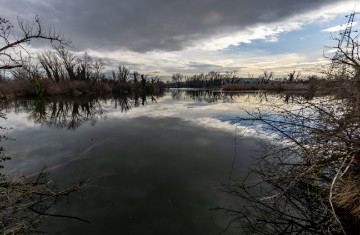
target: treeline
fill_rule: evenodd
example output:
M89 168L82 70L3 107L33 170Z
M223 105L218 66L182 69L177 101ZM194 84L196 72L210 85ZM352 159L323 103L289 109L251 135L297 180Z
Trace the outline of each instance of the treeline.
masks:
M173 74L169 86L175 88L216 88L225 87L230 90L243 89L250 90L248 89L253 89L257 90L263 87L267 87L269 89L278 89L278 85L274 86L263 86L271 83L275 84L298 84L300 83L305 84L312 83L315 81L322 80L316 76L300 77L300 73L295 71L290 73L286 76L281 78L274 78L274 73L272 72L264 71L263 74L256 78L238 78L236 72L228 72L223 74L219 72L212 71L208 73L204 73L196 74L191 76L187 76L180 73ZM238 84L250 84L246 86L238 86Z
M219 87L225 84L236 84L240 82L240 79L236 77L236 73L232 72L224 74L219 73L219 72L212 71L206 74L204 73L197 74L190 76L186 76L180 73L173 74L171 80L170 87L175 87L179 88L183 87L194 88L206 88Z
M228 91L251 90L265 90L279 92L290 91L309 92L314 93L318 89L319 85L324 83L325 79L319 77L315 75L305 77L301 77L299 72L294 71L288 74L284 77L274 78L274 73L266 71L263 72L263 74L256 78L240 78L236 76L236 72L230 72L223 74L213 71L206 74L204 73L196 74L189 77L179 73L173 74L171 80L169 87L176 88L221 88Z
M0 76L1 84L0 91L3 95L12 96L42 96L66 94L82 94L86 93L95 94L122 93L140 92L141 93L160 93L165 87L164 83L157 77L150 77L136 71L132 71L128 68L124 66L119 66L117 70L107 74L104 73L105 65L101 59L93 59L89 54L85 52L82 57L77 57L68 50L63 47L59 47L54 50L49 50L37 55L35 59L29 60L20 67L10 71L10 79L5 78L5 76Z

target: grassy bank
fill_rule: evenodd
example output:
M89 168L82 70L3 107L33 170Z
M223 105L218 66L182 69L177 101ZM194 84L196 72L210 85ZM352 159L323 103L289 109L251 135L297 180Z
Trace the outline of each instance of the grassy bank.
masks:
M320 80L315 80L303 82L296 82L292 83L284 82L272 82L264 84L252 83L226 84L221 87L225 91L255 91L259 90L273 92L283 93L302 94L306 94L311 96L338 95L339 93L339 88L346 89L353 86L358 86L358 82L345 79L338 79L330 80L318 79Z
M222 86L222 89L226 91L234 91L253 90L257 90L278 91L305 91L309 89L309 84L301 83L279 83L276 82L272 83L262 84L252 83L248 83L230 84L226 84Z

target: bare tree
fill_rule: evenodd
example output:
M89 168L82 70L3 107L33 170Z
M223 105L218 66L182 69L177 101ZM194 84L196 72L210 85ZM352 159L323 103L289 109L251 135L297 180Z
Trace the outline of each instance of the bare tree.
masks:
M360 156L360 101L359 97L360 89L356 83L342 84L337 97L333 99L326 98L310 101L299 98L295 100L294 108L289 107L285 108L278 107L272 112L265 112L249 113L249 117L240 119L247 122L258 122L265 126L270 139L261 141L261 152L257 155L254 167L251 168L249 176L244 180L238 180L233 178L227 183L223 185L223 190L239 199L239 207L216 208L228 212L232 217L230 223L235 223L249 234L359 234L360 201L359 178L360 166L358 160Z
M131 71L130 70L130 69L124 66L119 66L118 69L117 81L120 83L126 83L128 80L130 76ZM135 80L135 75L134 78Z
M263 75L259 76L260 82L258 83L262 84L266 84L270 82L269 81L273 78L274 74L273 72L265 71L263 71Z
M61 47L56 47L56 49L57 53L61 60L63 65L64 66L70 80L76 80L76 73L75 68L76 70L77 62L75 56L68 50L63 46L59 46Z
M28 50L24 46L30 44L32 40L44 40L49 41L52 45L56 44L65 46L69 46L71 42L65 39L62 34L51 27L45 29L42 22L42 18L38 15L36 15L33 21L28 21L18 16L16 31L12 23L8 20L0 16L0 69L11 69L21 67L23 67L24 56L29 54Z
M99 81L100 80L102 76L102 72L104 68L105 68L104 63L101 59L98 59L94 62L93 67L94 71L93 72L93 82Z
M38 79L40 78L42 73L41 73L39 64L37 63L33 63L31 58L27 58L26 60L23 60L23 64L22 67L12 68L14 69L10 70L11 74L12 74L13 78L18 79L26 80L30 81L32 79Z
M294 71L290 73L289 72L288 77L287 76L284 80L289 83L293 83L294 82L298 79L299 79L300 75L300 73L299 71L296 75L296 71Z
M46 51L38 55L38 59L44 70L48 78L53 80L57 82L64 79L65 78L65 74L63 66L62 67L63 64L58 56L58 54L53 51Z
M180 85L180 84L182 81L184 77L181 73L175 73L177 74L173 74L172 77L172 82L176 84L178 88Z
M139 78L140 74L136 71L134 71L132 77L133 77L133 81L135 88L137 88L139 84Z
M76 72L77 72L77 79L89 81L91 78L93 74L94 67L93 66L93 60L91 56L86 52L85 52L82 58L78 58L77 61L78 64Z

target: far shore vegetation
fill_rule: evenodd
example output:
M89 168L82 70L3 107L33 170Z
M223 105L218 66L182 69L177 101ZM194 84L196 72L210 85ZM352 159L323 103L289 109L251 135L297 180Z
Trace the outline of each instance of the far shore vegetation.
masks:
M335 89L333 88L345 82L349 82L349 79L346 79L338 77L329 79L329 76L320 77L316 75L313 75L305 77L301 77L299 72L294 71L290 73L285 77L281 77L275 78L273 72L264 71L262 75L257 78L240 78L236 76L236 72L227 73L221 74L222 73L212 71L206 74L204 73L187 76L179 73L172 75L172 82L168 83L168 87L177 88L220 89L224 91L262 91L282 93L302 94L309 98L316 96L334 94Z
M22 67L11 69L9 76L0 76L0 95L2 99L25 98L39 98L65 95L69 96L92 95L122 95L135 93L157 95L169 88L220 89L224 91L264 91L280 93L302 94L309 98L316 96L334 94L334 88L345 82L349 82L349 79L328 79L316 76L311 76L300 78L299 73L296 76L296 71L289 73L287 77L281 78L273 78L273 73L267 71L257 78L241 78L237 77L235 72L222 74L218 72L203 73L190 76L186 76L179 73L173 75L171 81L165 83L158 77L152 77L136 71L132 71L128 68L124 66L120 66L114 71L107 75L102 72L104 65L101 60L95 60L85 52L82 58L77 58L65 48L61 47L54 50L45 52L36 56L39 63L35 64L28 63Z

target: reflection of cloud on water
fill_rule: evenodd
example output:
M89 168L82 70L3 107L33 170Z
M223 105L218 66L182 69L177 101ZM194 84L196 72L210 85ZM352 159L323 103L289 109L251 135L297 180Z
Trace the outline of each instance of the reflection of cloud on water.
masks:
M206 127L213 128L217 128L222 130L234 132L234 124L231 123L226 121L222 121L218 119L209 117L205 117L203 118L198 118L190 120L189 120L192 124L201 126Z
M95 116L101 121L108 119L129 119L141 117L161 118L174 117L190 122L196 125L204 127L221 129L225 131L234 132L235 124L241 127L246 126L247 130L244 135L250 136L254 135L254 130L258 129L259 125L255 125L248 122L239 123L237 117L242 117L246 116L246 111L252 112L260 108L264 112L272 107L275 103L279 104L284 102L278 97L273 95L265 95L261 93L243 93L237 94L217 93L216 97L205 91L206 98L216 99L209 102L203 98L202 93L178 92L175 99L173 93L169 92L165 96L159 97L155 100L147 97L143 106L131 98L126 99L126 103L130 107L124 110L117 101L116 99L105 100L99 101L99 106L106 112L106 116L99 117ZM10 127L14 127L17 132L22 130L38 128L42 125L36 124L29 118L29 114L24 111L16 113L12 112L8 113L8 120L4 121L4 125Z
M11 133L14 131L19 131L31 128L34 129L34 128L38 128L41 126L30 121L28 121L28 113L23 112L15 113L11 112L6 115L6 120L0 120L0 126L10 128L6 130L7 133Z
M242 135L249 136L259 135L258 131L262 129L260 125L249 122L245 122L239 123L239 117L246 116L245 110L250 111L254 111L261 107L267 108L268 104L265 104L256 99L252 100L246 99L247 102L244 102L244 98L235 100L235 102L228 103L219 101L219 102L210 103L202 102L201 105L195 105L196 101L189 99L183 99L174 101L171 97L167 96L157 100L157 103L150 104L145 106L141 106L130 110L125 113L120 110L114 109L108 102L106 109L110 110L107 115L108 118L121 119L129 119L141 117L162 118L173 117L180 118L186 121L188 121L195 125L208 128L214 128L234 133L235 127L236 124Z
M145 106L130 110L126 114L121 112L116 110L108 112L107 118L130 119L140 117L160 118L173 117L180 118L193 124L204 127L221 129L225 131L234 132L234 123L228 120L235 119L239 114L240 110L233 106L227 104L222 106L218 104L211 104L204 106L193 106L190 110L186 102L169 102L166 100L161 100L156 104ZM219 116L223 117L225 116L227 120L223 121ZM219 106L222 111L220 116L219 113ZM234 107L238 111L234 113Z

